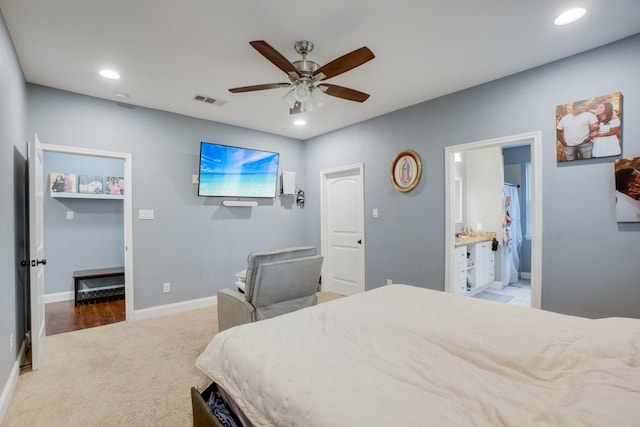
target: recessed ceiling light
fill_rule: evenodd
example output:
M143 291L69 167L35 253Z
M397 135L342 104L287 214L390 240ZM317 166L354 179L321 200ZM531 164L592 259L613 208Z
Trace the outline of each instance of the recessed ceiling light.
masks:
M118 92L113 94L114 97L120 99L128 99L129 97L128 93Z
M118 79L121 77L120 76L116 71L108 69L104 69L99 72L99 74L102 76L109 79Z
M306 125L306 121L302 119L298 119L294 121L294 124L298 126L301 126Z
M554 24L557 25L565 25L576 21L582 17L586 13L586 9L582 8L575 8L566 11L561 14L555 19Z

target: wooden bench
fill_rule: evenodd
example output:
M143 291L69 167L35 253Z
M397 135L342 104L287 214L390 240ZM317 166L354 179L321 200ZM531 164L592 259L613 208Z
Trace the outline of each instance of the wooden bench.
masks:
M113 268L108 268L73 271L74 291L74 297L75 307L80 302L92 300L108 298L117 296L119 297L124 296L124 267L117 267ZM82 290L80 288L80 282L84 280L112 277L116 277L118 276L122 276L122 283L114 286L91 288L91 294L86 297L81 297Z

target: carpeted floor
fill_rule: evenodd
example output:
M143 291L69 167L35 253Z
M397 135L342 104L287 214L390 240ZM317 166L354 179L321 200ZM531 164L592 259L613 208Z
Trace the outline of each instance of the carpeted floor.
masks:
M20 374L1 427L83 427L88 426L111 427L189 427L193 425L190 395L190 387L206 385L207 381L195 366L195 361L218 330L216 306L161 317L131 322L121 322L105 326L54 335L46 338L40 370ZM319 293L318 300L322 302L341 297L337 294Z
M195 360L218 330L215 306L172 315L132 322L122 322L97 328L87 329L46 337L40 370L20 374L2 427L33 427L118 426L152 427L162 426L183 427L192 426L190 387L200 384L201 375L194 365Z

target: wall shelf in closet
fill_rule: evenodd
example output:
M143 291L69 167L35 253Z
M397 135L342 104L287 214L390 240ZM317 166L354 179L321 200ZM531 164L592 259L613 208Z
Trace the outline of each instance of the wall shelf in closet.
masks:
M113 199L115 200L124 198L124 195L99 194L85 193L79 193L59 192L57 193L55 192L50 193L51 197L56 198L63 198L86 199Z

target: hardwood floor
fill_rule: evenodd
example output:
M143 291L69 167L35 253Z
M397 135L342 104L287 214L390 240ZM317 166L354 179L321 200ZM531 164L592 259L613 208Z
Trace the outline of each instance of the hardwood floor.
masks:
M47 336L82 329L105 325L126 320L125 305L125 299L120 299L111 301L83 304L74 307L74 300L45 304L45 327Z

